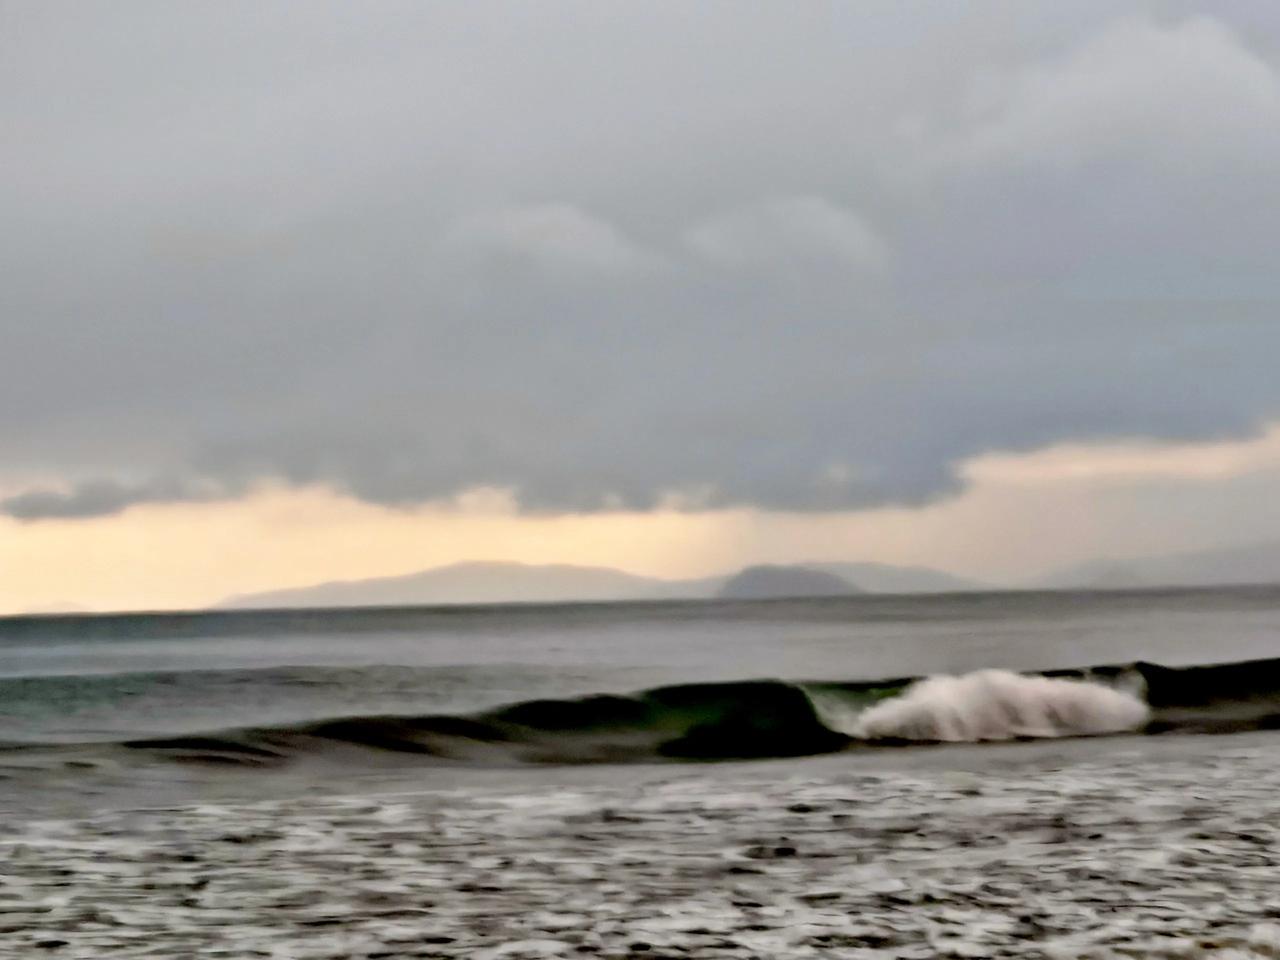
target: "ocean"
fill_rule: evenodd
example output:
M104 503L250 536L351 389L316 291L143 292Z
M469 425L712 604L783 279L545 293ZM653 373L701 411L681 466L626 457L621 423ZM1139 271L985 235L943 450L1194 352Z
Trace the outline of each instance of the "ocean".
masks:
M372 958L766 957L1171 957L1260 960L1280 951L1280 806L1280 588L878 597L809 600L35 617L0 620L0 956Z
M1280 713L1280 618L1280 587L1128 592L1027 592L756 601L530 605L11 617L0 621L0 793L21 791L33 781L26 774L145 765L152 779L186 767L287 770L306 758L337 752L345 769L696 761L803 756L944 740L992 740L1102 733L1213 732L1270 728ZM913 679L950 677L912 688Z

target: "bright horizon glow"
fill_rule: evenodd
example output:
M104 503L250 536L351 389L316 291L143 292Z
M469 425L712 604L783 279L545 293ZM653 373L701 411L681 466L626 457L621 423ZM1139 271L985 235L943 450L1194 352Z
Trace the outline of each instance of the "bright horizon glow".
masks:
M232 595L408 573L465 561L503 561L611 567L636 574L674 579L712 575L760 562L868 561L926 566L999 584L1016 584L1063 565L1101 557L1127 557L1208 548L1280 536L1280 510L1269 495L1280 478L1280 425L1271 425L1254 439L1192 444L1121 443L1056 445L1027 453L987 453L960 466L968 486L954 497L921 507L821 513L789 513L744 509L543 515L519 513L509 492L479 489L445 502L404 509L370 504L325 487L262 486L240 499L216 502L142 505L110 517L25 523L0 519L0 613L76 607L97 610L204 608Z

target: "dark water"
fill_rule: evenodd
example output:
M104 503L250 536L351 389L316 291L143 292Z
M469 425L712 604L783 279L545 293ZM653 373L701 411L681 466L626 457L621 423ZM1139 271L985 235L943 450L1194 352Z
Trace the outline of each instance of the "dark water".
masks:
M800 755L849 748L851 735L830 720L832 703L848 714L901 693L910 678L994 668L1018 671L1095 670L1084 678L1138 691L1153 707L1147 732L1267 728L1280 716L1280 662L1209 671L1178 668L1280 658L1280 587L1125 593L1017 593L749 602L697 602L12 618L0 620L0 739L11 762L31 751L111 749L165 759L273 767L335 743L407 762L525 763Z

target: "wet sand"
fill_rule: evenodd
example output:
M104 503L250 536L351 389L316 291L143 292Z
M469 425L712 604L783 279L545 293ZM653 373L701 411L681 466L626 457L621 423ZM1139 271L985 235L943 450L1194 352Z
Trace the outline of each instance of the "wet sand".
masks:
M685 767L601 768L525 777L517 772L403 789L359 787L359 794L191 801L151 809L143 799L56 817L33 810L0 823L0 957L430 958L631 957L763 958L1104 957L1280 957L1280 738L1198 738L1198 748L1151 748L1136 739L1110 748L995 753L996 761L973 762L979 750L933 751L926 762L859 764L841 756L814 762Z

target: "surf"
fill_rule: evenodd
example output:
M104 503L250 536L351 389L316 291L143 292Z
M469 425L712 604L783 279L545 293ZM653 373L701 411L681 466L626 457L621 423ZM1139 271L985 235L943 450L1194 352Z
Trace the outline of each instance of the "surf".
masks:
M910 685L900 696L875 704L856 716L845 731L857 739L873 741L977 742L1106 735L1140 730L1152 715L1148 704L1133 693L1097 682L1018 674L1004 670L988 669L957 676L935 676Z
M467 713L324 716L302 722L218 730L185 730L108 742L6 744L9 756L31 749L91 752L215 765L273 768L316 756L340 757L343 762L378 762L488 766L719 761L792 757L952 743L1124 735L1220 733L1280 728L1280 659L1192 667L1170 667L1144 662L1027 674L992 668L956 675L841 682L770 679L668 685L626 694L603 693L574 698L532 699Z

